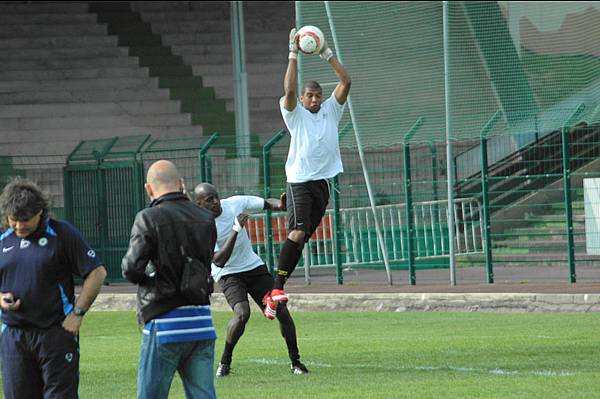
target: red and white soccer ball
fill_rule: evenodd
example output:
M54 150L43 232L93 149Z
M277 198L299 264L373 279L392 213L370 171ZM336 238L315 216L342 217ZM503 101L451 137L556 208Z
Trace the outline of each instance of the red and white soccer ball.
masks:
M319 54L322 50L325 39L323 32L315 26L308 25L303 27L297 32L298 36L298 49L303 53L309 55Z

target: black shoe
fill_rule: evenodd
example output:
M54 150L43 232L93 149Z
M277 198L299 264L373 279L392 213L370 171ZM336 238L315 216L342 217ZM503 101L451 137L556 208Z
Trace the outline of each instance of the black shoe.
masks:
M305 365L298 361L298 362L292 364L291 367L291 372L294 374L300 375L301 374L305 374L309 373L309 371L306 367Z
M229 364L221 363L220 362L216 373L216 377L220 377L218 378L224 377L230 374L231 369Z

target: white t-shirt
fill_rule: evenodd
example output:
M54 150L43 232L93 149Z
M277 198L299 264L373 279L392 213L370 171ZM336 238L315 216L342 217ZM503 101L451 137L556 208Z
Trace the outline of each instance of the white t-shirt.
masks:
M344 105L340 105L332 92L330 97L322 103L319 112L315 114L304 108L299 101L293 111L287 111L284 107L284 97L280 101L280 109L285 123L290 133L291 138L287 161L285 166L287 182L296 183L326 179L334 177L343 171L339 146L338 125L343 113Z
M231 233L235 218L240 214L248 210L264 209L264 199L253 196L232 196L221 200L222 214L215 219L217 230L217 241L215 247L215 253L225 244ZM245 227L238 233L234 248L230 257L222 269L212 263L212 276L217 282L222 276L251 270L265 263L253 250L253 249Z

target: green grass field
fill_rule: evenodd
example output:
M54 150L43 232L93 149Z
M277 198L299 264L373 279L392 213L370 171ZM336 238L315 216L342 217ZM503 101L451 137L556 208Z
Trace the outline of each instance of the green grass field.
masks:
M598 314L563 313L559 314L433 313L294 313L302 359L311 371L308 375L295 376L290 373L286 350L276 322L271 322L254 313L234 354L233 375L216 381L217 393L220 398L312 398L591 398L600 396L600 334L600 318ZM140 337L133 312L92 312L86 318L82 331L81 398L134 398ZM216 361L221 355L226 326L230 313L220 312L215 314L218 335ZM180 380L175 378L170 398L184 398Z

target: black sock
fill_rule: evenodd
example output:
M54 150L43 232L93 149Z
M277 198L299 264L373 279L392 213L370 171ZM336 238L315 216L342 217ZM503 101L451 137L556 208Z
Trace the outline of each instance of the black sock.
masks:
M302 254L302 250L305 243L299 244L294 241L287 239L281 251L279 258L277 274L275 278L274 289L282 289L285 283L294 270Z
M220 363L230 365L232 360L232 355L234 347L234 345L227 342L226 341L224 351L222 355Z

